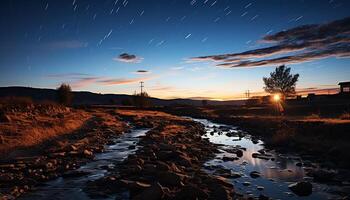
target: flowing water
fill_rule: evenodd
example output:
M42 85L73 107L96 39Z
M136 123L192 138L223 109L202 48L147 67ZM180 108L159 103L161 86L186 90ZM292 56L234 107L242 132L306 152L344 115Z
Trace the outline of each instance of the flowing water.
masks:
M299 156L277 154L275 151L268 151L269 158L267 159L252 158L252 154L264 149L264 145L262 141L254 139L246 133L242 133L237 127L214 123L204 119L192 119L205 125L206 133L203 137L208 138L211 142L222 145L219 148L221 152L217 154L215 159L209 161L203 166L208 173L214 173L219 168L229 169L233 172L237 172L242 176L239 178L234 178L230 179L235 187L235 191L245 195L255 197L261 194L276 199L313 199L317 200L338 198L330 193L330 192L339 189L337 186L332 186L321 184L312 183L313 187L313 192L310 196L302 197L298 197L289 190L288 185L294 182L305 180L313 181L311 178L306 176L306 168L296 166L296 163L301 162L307 162L301 160ZM246 149L243 152L243 156L237 160L224 162L222 158L225 157L238 157L235 155L224 150L236 148ZM262 177L253 178L249 175L252 171L256 171L260 173Z
M20 198L21 199L35 200L40 199L51 199L49 200L62 199L66 200L75 199L91 199L83 190L83 189L88 181L92 181L102 177L107 173L107 168L113 168L115 163L121 162L131 154L133 154L138 148L138 146L135 146L139 140L139 136L144 136L149 129L135 129L129 133L125 133L115 140L115 144L107 146L105 152L96 155L93 161L89 162L75 171L86 173L86 175L78 177L74 177L66 178L61 177L54 180L46 183L42 186L38 187L32 192L25 195ZM109 199L115 199L115 197L110 197Z

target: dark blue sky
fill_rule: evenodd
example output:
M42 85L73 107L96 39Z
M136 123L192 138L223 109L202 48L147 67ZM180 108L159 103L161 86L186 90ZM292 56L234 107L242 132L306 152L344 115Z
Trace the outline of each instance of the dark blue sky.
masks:
M238 53L270 46L270 43L262 42L263 37L306 24L326 24L349 17L350 1L342 0L313 1L309 0L289 1L285 0L275 1L260 0L252 1L214 0L104 0L3 0L1 4L0 21L1 33L0 86L19 85L35 87L55 88L62 82L69 82L75 90L86 90L104 93L125 93L130 94L137 90L138 82L142 80L146 82L146 88L150 95L163 98L184 97L204 97L216 99L232 99L242 97L247 89L258 94L263 91L262 77L268 75L276 65L253 66L233 68L217 67L215 62L195 62L189 58L195 57L231 53ZM331 56L286 64L292 68L292 72L300 74L299 90L334 88L338 81L350 80L350 61L347 55L332 54ZM124 53L128 56L118 56ZM282 52L291 54L295 52ZM270 58L276 58L275 54Z

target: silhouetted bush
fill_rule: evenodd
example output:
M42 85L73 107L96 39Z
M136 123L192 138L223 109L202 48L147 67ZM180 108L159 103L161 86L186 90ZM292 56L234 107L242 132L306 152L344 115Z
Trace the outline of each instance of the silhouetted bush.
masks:
M133 96L133 102L134 106L141 108L152 106L151 105L149 98L150 98L148 94L145 92L141 92L143 93L135 93Z
M68 106L69 105L71 105L73 98L72 90L71 89L70 85L66 84L62 83L64 84L59 85L61 86L57 88L57 97L58 103Z

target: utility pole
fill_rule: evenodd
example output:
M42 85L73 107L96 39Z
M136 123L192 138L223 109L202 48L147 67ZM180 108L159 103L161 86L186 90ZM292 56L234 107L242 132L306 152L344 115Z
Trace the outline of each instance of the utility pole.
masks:
M143 83L145 82L141 81L140 84L141 96L143 95L143 86L144 88Z
M250 90L246 90L245 95L248 100L250 96Z

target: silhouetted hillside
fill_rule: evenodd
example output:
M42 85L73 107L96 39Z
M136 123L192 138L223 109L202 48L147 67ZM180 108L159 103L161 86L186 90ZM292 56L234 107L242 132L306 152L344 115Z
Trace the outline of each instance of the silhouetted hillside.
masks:
M90 92L80 91L76 91L72 93L74 94L73 103L75 105L104 105L110 104L121 105L126 102L132 102L132 96L123 94L99 94ZM13 96L18 97L31 97L35 101L45 101L43 100L55 101L57 97L56 90L52 89L46 89L23 87L0 87L0 97ZM173 99L169 100L154 98L150 98L152 105L158 106L181 105L191 105L198 106L202 105L202 100L182 99ZM242 105L245 101L208 101L208 105Z

